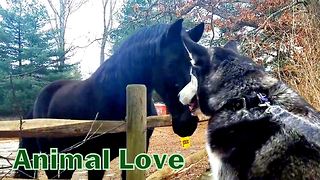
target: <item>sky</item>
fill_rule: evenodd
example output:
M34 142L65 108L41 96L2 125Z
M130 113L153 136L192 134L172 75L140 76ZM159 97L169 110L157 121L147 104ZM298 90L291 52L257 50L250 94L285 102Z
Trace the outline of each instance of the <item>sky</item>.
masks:
M88 77L99 67L100 55L100 45L98 41L96 41L89 46L88 45L89 43L98 38L101 38L103 30L103 9L101 0L90 0L83 5L76 11L71 15L67 25L66 36L65 34L67 46L71 44L74 46L85 47L83 48L78 48L73 52L73 56L69 57L71 62L80 62L81 72L84 79ZM121 1L117 0L116 11L119 10L122 4ZM109 43L107 48L112 48ZM117 24L115 21L115 25Z
M102 22L102 7L99 7L97 0L94 2L90 1L85 4L78 10L71 14L69 21L67 25L66 33L65 37L66 37L67 46L73 45L74 46L85 47L83 48L78 48L71 54L74 54L70 57L70 61L75 62L80 62L82 76L87 76L91 73L95 71L95 70L99 65L99 57L100 51L98 42L96 42L87 47L86 46L92 41L97 38L101 37L103 29Z
M80 70L83 77L81 78L85 79L89 77L99 66L100 58L100 46L99 41L91 42L96 39L102 37L103 27L103 11L102 0L87 0L87 2L81 6L78 10L72 13L69 17L65 36L67 48L71 46L82 47L74 50L71 55L69 61L73 63L80 62ZM114 12L118 12L121 7L123 3L123 0L115 0L116 4ZM48 0L39 0L39 2L45 5L50 15L52 12L48 3ZM0 0L0 6L7 7L6 1ZM112 44L107 44L106 51L111 48ZM52 0L53 3L59 3L59 0ZM114 26L117 26L117 22L114 20ZM78 2L82 0L74 0Z

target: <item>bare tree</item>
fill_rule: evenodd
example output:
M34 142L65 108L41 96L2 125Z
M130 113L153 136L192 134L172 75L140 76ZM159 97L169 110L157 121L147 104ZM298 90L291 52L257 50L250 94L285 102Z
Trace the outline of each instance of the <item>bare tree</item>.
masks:
M105 58L105 49L108 38L108 34L112 28L113 26L113 14L116 3L116 0L100 0L102 1L103 9L103 32L101 40L100 53L100 65L104 62ZM109 7L109 11L108 9Z
M57 34L56 38L55 38L57 45L58 43L58 48L61 53L61 54L58 60L59 62L59 66L61 69L65 65L66 55L72 48L70 46L67 50L66 46L66 42L65 37L68 20L71 14L76 11L84 4L89 1L87 0L59 0L59 4L55 4L53 3L58 1L54 0L47 0L48 3L53 13L53 22L52 27L56 30Z

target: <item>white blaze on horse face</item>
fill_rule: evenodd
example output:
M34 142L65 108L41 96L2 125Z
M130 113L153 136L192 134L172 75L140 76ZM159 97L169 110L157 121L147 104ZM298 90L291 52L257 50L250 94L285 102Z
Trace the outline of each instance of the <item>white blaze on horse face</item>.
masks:
M179 101L184 105L186 105L190 103L192 99L196 94L198 86L198 81L196 77L192 74L192 68L191 66L190 71L191 81L180 91L178 95L179 97ZM187 51L191 60L192 67L193 65L194 67L195 63L194 59L192 59L192 55L186 46L184 42L183 44Z
M186 50L189 56L190 60L191 59L190 63L191 61L192 66L195 66L195 60L193 58L191 53L183 41L184 48L186 49Z
M198 82L196 77L193 75L191 69L190 71L191 81L180 91L178 95L179 97L179 101L184 105L186 105L190 103L192 99L196 94L198 86Z

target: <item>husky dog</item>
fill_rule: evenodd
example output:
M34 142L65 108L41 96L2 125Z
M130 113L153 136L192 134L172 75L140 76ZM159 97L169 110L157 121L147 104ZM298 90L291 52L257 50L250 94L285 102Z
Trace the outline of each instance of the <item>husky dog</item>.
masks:
M238 53L236 41L230 41L223 47L214 47L210 64L198 66L196 59L194 69L198 82L198 99L200 108L203 113L210 116L207 134L207 148L213 179L290 179L320 179L320 114L299 95L285 84L265 72L263 68L256 64L249 58Z

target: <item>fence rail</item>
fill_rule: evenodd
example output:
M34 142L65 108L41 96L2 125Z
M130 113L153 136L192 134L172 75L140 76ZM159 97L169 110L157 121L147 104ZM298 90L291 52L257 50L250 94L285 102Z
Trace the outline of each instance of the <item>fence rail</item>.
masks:
M126 120L81 120L59 119L45 119L26 119L22 120L21 130L20 127L20 120L6 120L0 121L0 138L6 138L29 137L63 137L82 136L88 134L96 134L111 133L126 132ZM162 116L151 116L147 117L147 127L160 127L171 126L171 116L167 115Z

